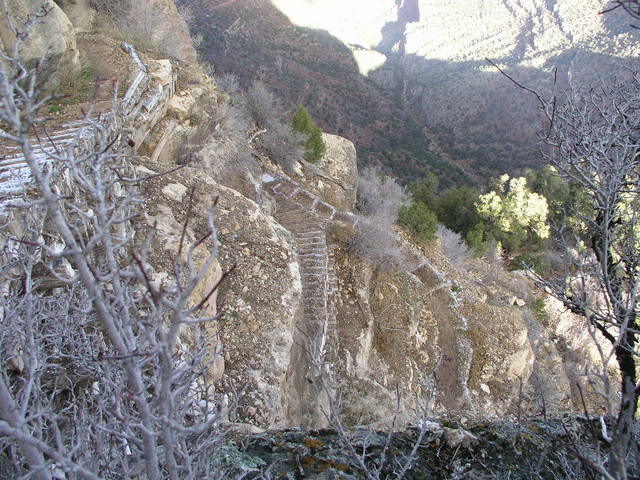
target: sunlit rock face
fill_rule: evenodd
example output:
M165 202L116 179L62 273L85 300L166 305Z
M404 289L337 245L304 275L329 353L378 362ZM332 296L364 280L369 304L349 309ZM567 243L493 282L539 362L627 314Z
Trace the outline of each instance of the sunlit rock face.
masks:
M562 50L582 46L592 51L604 53L609 52L624 56L632 53L615 40L630 40L630 34L624 34L624 25L619 15L602 16L597 14L602 8L603 2L598 0L516 0L512 1L482 0L469 1L461 0L420 0L421 19L418 23L408 24L406 32L406 52L426 58L449 60L483 60L488 55L496 59L517 60L527 63Z
M450 160L478 182L491 175L540 165L539 147L536 143L537 109L535 103L489 65L485 58L493 59L521 82L533 88L543 90L552 86L552 70L557 67L559 88L591 83L616 71L621 61L638 56L638 32L628 27L631 20L622 10L602 15L603 0L384 0L378 1L350 0L271 0L296 25L327 31L350 47L361 73L393 93L405 110L410 110L417 121L421 122Z
M279 9L296 25L309 28L325 30L349 46L358 65L361 74L367 75L372 71L383 66L387 59L386 55L379 48L383 38L383 29L390 19L397 19L398 11L397 0L381 0L377 1L357 0L272 0L273 4Z
M382 39L382 29L389 20L397 17L398 5L396 0L272 0L273 4L284 13L294 24L310 28L327 30L330 34L347 44L353 44L372 49L376 47Z
M398 44L404 43L404 53L444 60L482 60L489 54L497 58L517 58L528 60L546 53L583 44L596 53L615 50L621 56L631 55L630 33L624 33L626 25L620 15L597 15L603 8L600 0L379 0L271 0L297 26L325 30L345 43L386 53L398 50ZM397 41L389 43L389 38Z

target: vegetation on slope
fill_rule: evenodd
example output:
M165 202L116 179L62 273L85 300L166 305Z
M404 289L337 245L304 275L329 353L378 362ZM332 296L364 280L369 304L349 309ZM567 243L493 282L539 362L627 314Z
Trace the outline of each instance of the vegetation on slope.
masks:
M348 138L356 144L359 158L363 165L380 165L405 182L433 171L442 177L444 183L465 183L466 176L460 169L447 163L430 151L430 143L419 124L400 107L393 93L387 92L372 81L362 76L350 50L338 40L323 32L296 27L270 3L263 0L239 0L218 5L198 0L190 4L194 12L191 27L193 32L202 36L203 40L198 49L201 58L213 64L218 74L235 73L243 86L247 86L257 78L268 86L291 110L298 102L306 105L321 130Z

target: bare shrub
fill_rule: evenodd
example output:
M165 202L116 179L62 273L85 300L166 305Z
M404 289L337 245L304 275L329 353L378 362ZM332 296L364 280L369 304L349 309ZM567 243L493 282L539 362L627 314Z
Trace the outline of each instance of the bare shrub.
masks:
M400 208L406 200L406 194L404 190L392 177L384 176L375 168L365 168L358 178L357 208L359 213L354 235L349 242L349 250L356 255L379 267L388 268L397 267L403 263L400 249L397 244L393 230L393 226L397 218Z
M98 12L103 13L115 17L115 16L125 14L130 11L131 7L131 0L89 0L89 6Z
M208 216L204 236L191 245L183 232L171 273L158 285L149 258L156 231L151 227L148 237L132 228L142 200L136 188L140 181L124 155L114 148L108 120L117 110L117 105L98 122L91 119L91 108L70 148L58 147L44 159L36 154L27 132L39 131L37 112L46 102L36 89L21 87L35 84L36 70L27 71L17 58L19 40L11 57L0 64L0 92L2 100L0 139L17 145L31 174L31 188L13 201L12 228L2 231L3 255L0 270L0 451L6 454L16 476L48 480L52 478L218 478L224 477L209 460L223 436L220 424L227 412L207 372L215 358L209 347L214 340L207 325L218 317L204 307L218 285L209 286L203 300L191 296L215 261L218 246L212 211ZM192 211L190 206L183 227L186 233ZM196 250L202 262L195 262Z
M348 246L350 252L355 255L367 261L374 266L385 269L397 268L403 264L402 257L402 252L397 243L393 229L388 226L382 226L377 217L369 217L359 215L354 235L349 239Z
M231 73L226 73L219 76L215 76L214 80L216 84L220 89L228 94L232 97L240 93L241 89L237 76Z
M259 144L271 160L275 161L286 173L293 173L297 164L304 158L304 149L302 145L304 138L302 135L292 129L289 125L273 122L268 130L260 137Z
M195 126L182 137L176 150L178 155L177 163L182 165L190 163L196 158L196 154L206 145L216 139L225 139L237 144L242 144L248 130L248 120L242 110L230 104L221 97L217 99L204 103L199 112L192 114L190 124Z
M369 167L363 170L358 179L357 203L356 205L358 210L362 215L369 216L375 216L385 225L391 226L397 219L400 208L406 201L407 196L404 188L397 184L396 180L392 177L384 175L377 169Z
M195 118L191 123L196 125L196 128L199 133L196 144L202 146L210 135L233 138L238 140L245 137L249 128L249 120L243 110L231 104L220 96L218 99L210 101L203 109L201 118Z
M107 12L99 19L104 27L110 30L111 35L133 45L139 50L179 59L181 54L180 42L176 41L174 28L182 28L188 31L186 22L177 27L167 19L166 4L147 0L126 0L130 6L125 10L112 13ZM179 16L178 21L183 19Z
M304 159L305 150L303 146L305 137L280 120L282 116L282 108L273 93L262 82L254 82L247 92L242 93L236 76L231 74L225 74L215 79L218 87L230 95L230 99L223 107L225 115L219 125L229 131L243 130L252 122L259 130L254 133L249 142L256 140L255 145L286 172L290 174L294 173L296 165Z
M437 235L441 242L443 252L449 259L455 267L466 272L471 256L468 247L461 238L459 234L452 231L442 225L438 225Z
M255 123L258 128L267 129L272 129L280 127L281 123L282 109L274 94L261 82L254 82L244 95L244 106L250 117Z
M213 124L214 126L212 133L217 136L226 136L238 139L245 136L249 128L249 120L245 112L242 109L227 101L215 104L212 113Z
M207 171L220 183L237 191L259 203L261 191L261 168L251 152L232 138L212 136L206 146L198 152Z

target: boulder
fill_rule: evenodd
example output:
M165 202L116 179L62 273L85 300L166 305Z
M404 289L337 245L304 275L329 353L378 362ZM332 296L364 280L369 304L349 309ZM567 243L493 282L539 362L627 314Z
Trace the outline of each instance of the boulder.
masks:
M187 64L197 64L197 54L193 46L187 25L181 15L179 15L173 0L131 0L131 9L124 23L126 30L143 42L147 42L152 49L160 53L171 57Z
M473 355L469 372L468 385L471 391L476 395L475 406L485 414L502 414L508 410L513 401L517 403L520 390L530 377L532 371L534 359L533 351L528 336L528 329L522 317L522 310L512 306L499 306L476 303L464 306L461 311L470 323L466 335L471 341Z
M91 30L96 12L91 7L88 0L57 0L57 4L61 7L75 28L76 32L85 32Z
M345 253L336 255L336 270L339 283L335 339L337 344L328 346L335 353L332 362L335 376L341 383L344 396L344 417L347 423L376 423L382 426L391 420L398 407L398 421L405 422L412 419L415 411L430 402L431 391L427 384L438 360L439 353L437 321L429 310L421 281L410 273L399 271L375 271L365 263ZM400 406L397 405L396 393L400 393Z
M308 165L305 171L305 178L303 182L308 190L318 195L321 199L342 211L353 211L355 207L358 175L355 145L350 141L341 137L324 133L323 137L326 147L325 153L317 165Z
M444 437L448 447L451 448L456 448L460 446L467 448L472 447L479 443L479 439L474 435L470 432L461 428L455 429L444 427Z
M149 261L159 281L170 272L179 246L192 188L194 208L185 231L185 244L191 244L208 232L206 209L217 201L215 220L219 250L217 261L205 273L204 279L193 294L194 302L199 302L217 282L222 273L236 267L205 306L209 315L221 312L221 319L211 324L209 332L216 341L211 344L212 365L208 375L219 393L247 391L233 420L267 428L282 426L287 401L283 389L301 296L301 281L291 235L269 216L263 214L258 205L233 190L219 184L203 171L186 167L142 183L142 192L147 198L143 205L146 220L136 229L141 234L155 224L157 230ZM140 174L149 175L158 170L157 164L141 159ZM207 250L201 246L194 253L194 262L197 267L206 256Z
M18 52L23 63L29 66L34 66L37 62L41 62L38 73L38 78L43 88L48 91L55 90L67 79L77 74L80 69L79 54L77 49L73 25L62 10L53 0L34 1L14 0L7 0L7 9L0 12L0 37L2 48L6 53L11 54L16 43L16 39L11 26L21 32L24 31L23 21L27 18L43 15L31 28L25 40L19 45Z

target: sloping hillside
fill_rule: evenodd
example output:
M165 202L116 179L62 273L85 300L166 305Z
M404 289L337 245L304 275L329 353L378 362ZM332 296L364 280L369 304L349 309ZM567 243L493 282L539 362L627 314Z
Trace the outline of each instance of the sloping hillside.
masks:
M257 79L264 82L282 99L282 103L292 111L298 101L307 106L323 130L349 138L356 144L359 157L364 164L381 163L405 179L416 178L431 170L443 177L456 182L464 181L464 177L458 168L450 166L430 150L430 143L411 113L402 109L394 93L386 91L371 80L361 75L351 50L335 38L323 31L297 27L267 0L241 0L233 2L212 2L197 0L188 4L194 13L191 25L193 33L203 35L203 40L198 49L202 59L213 64L217 74L235 73L245 85Z
M488 176L539 164L536 130L538 119L534 101L487 64L485 57L493 58L526 85L545 90L553 84L552 68L558 67L558 90L589 82L620 69L625 60L638 57L637 36L622 11L599 16L602 2L569 0L521 0L510 2L497 0L445 1L410 0L365 2L263 0L213 1L193 0L188 3L196 12L192 26L204 39L198 50L201 56L215 65L218 73L234 72L245 81L260 77L291 107L298 101L305 103L324 129L355 141L362 164L381 162L405 181L421 175L430 168L444 178L444 183L461 183L467 178L482 184Z

